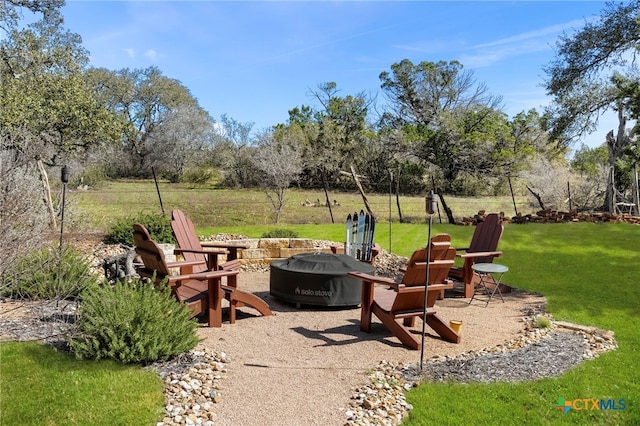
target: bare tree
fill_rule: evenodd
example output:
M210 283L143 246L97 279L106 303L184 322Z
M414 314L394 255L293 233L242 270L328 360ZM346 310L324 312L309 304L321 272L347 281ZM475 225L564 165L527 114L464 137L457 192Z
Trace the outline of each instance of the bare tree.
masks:
M253 142L251 135L251 131L254 125L253 121L242 123L224 114L220 118L219 123L221 127L218 135L221 140L221 145L227 146L232 154L228 161L224 166L229 172L228 181L234 186L238 186L242 187L247 186L251 183L251 177L248 172L251 161L251 152L250 148Z
M273 208L275 224L279 222L280 215L285 202L285 195L292 182L296 182L302 172L302 159L299 150L292 146L293 141L286 138L277 142L274 141L271 133L266 133L260 137L261 146L257 150L253 160L255 165L262 173L263 177L261 182L267 197L271 203Z
M530 193L535 199L541 209L569 209L569 196L571 200L571 209L581 211L598 208L598 201L606 189L605 185L608 169L602 165L597 165L595 171L588 173L575 169L564 163L558 162L552 162L543 157L539 157L532 162L530 169L520 174L521 178L525 183Z
M0 256L0 284L4 281L3 277L6 271L16 259L43 245L48 229L48 223L45 205L42 201L43 195L42 187L38 178L38 171L34 165L27 166L16 160L16 155L10 150L6 150L4 141L0 146L0 176L2 176L2 185L0 185L0 245L2 249L2 256Z
M152 136L154 149L150 156L152 163L157 170L162 170L167 177L173 181L177 181L189 167L193 167L203 162L207 158L203 154L213 145L214 121L203 109L195 105L176 107L167 112L167 116L157 132Z
M537 160L532 161L530 169L522 173L521 177L526 184L529 191L536 199L537 203L541 209L561 209L567 198L566 187L570 177L570 171L568 165L564 164L555 164L540 156Z

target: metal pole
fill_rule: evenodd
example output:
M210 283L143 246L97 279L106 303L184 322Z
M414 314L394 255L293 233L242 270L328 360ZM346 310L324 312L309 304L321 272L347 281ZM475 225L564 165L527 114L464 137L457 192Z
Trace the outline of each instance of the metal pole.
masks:
M158 181L156 175L155 170L152 166L152 171L156 188L159 200L162 213L164 215L165 213L161 196L159 188Z
M432 218L438 208L436 194L431 190L426 198L426 212L428 216L428 234L427 249L425 287L423 308L422 325L421 348L419 373L422 373L424 358L425 336L426 329L427 311L428 290L429 280L429 274L430 270L429 265L431 254L431 238Z
M58 283L58 291L62 290L62 251L63 243L64 221L65 206L66 190L66 186L69 180L70 174L68 167L66 165L61 168L61 180L63 184L63 193L61 211L61 226L60 230L59 251L59 260Z
M391 169L389 172L390 173L389 194L389 201L388 199L389 207L389 248L388 250L391 254L392 240L392 206L391 208L392 202L392 193L393 177L393 173Z

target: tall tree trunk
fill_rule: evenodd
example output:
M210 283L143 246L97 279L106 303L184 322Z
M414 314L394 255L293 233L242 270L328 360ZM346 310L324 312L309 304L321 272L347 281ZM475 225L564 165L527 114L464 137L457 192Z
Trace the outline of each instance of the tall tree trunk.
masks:
M50 226L53 231L57 229L56 217L53 205L50 186L47 174L43 164L41 160L37 160L37 165L40 172L43 186L44 200L48 210L50 219Z
M518 214L517 207L513 190L510 176L508 176L508 182L510 190L512 201L514 208L515 215L518 216Z
M456 223L455 219L451 210L446 203L442 194L443 193L438 193L439 197L444 210L447 216L448 220L450 224L456 224Z
M546 209L544 205L544 203L540 195L541 194L539 194L535 192L527 185L526 187L529 192L536 198L541 209L541 210L545 210Z
M626 119L623 106L619 102L617 106L618 116L618 127L616 136L614 138L613 130L607 134L606 139L608 150L608 157L610 172L608 175L607 187L604 205L610 213L615 213L616 209L616 203L617 199L616 194L614 170L615 170L615 164L623 148L630 143L630 139L626 133Z
M436 188L435 179L433 175L431 176L433 192L434 191L437 195L439 192L437 186ZM442 223L442 220L440 206L438 203L438 217L439 223Z
M396 181L396 186L395 191L397 210L398 208L399 222L403 224L403 219L400 202L400 175L401 169L402 168L398 167L398 175Z
M638 178L638 163L639 162L635 161L633 171L633 199L635 211L635 216L640 216L640 192Z

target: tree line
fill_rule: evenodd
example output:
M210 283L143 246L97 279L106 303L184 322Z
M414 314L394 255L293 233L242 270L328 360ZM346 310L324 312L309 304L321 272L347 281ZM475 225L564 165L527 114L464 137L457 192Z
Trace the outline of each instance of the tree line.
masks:
M336 81L321 82L311 93L310 105L291 106L287 121L255 133L251 122L243 123L224 115L215 120L180 81L164 75L159 68L109 70L89 66L89 52L83 47L81 38L64 27L63 0L8 0L0 3L0 75L3 83L0 92L0 166L3 178L2 210L6 211L27 181L47 180L43 173L71 163L77 184L90 184L104 178L161 176L172 181L206 182L216 178L220 185L239 187L263 187L277 215L284 203L285 193L290 186L331 190L354 189L356 176L367 191L414 194L434 188L447 194L466 195L503 194L510 190L530 193L541 207L563 208L568 184L573 190L574 209L604 208L612 211L621 197L633 198L637 206L637 166L640 150L632 123L639 114L640 87L634 58L640 37L638 2L606 5L599 20L587 22L582 30L558 39L556 59L545 67L547 92L554 100L543 112L533 109L509 118L502 110L502 101L457 60L416 63L404 58L379 75L381 101L366 93L342 94ZM580 147L571 160L567 155L581 137L596 129L598 117L609 108L618 113L619 126L599 148ZM41 17L32 25L20 25L23 9Z

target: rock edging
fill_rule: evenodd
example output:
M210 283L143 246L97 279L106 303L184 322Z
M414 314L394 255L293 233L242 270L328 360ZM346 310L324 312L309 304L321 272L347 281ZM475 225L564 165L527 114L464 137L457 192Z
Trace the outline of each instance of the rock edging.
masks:
M404 392L424 381L434 381L433 366L441 366L437 381L448 380L458 381L454 374L472 360L486 357L481 362L488 364L487 359L491 358L495 362L503 362L505 357L518 351L528 350L529 356L547 356L549 362L554 362L554 352L549 356L548 346L552 345L558 350L567 352L567 340L572 340L574 348L582 348L582 352L575 355L569 359L551 366L556 375L584 360L596 358L599 354L618 348L613 332L561 321L553 321L550 315L534 313L521 319L526 324L522 334L512 341L489 348L469 351L455 356L436 356L426 361L420 373L418 363L404 364L385 361L381 361L368 376L369 382L355 389L348 408L345 413L346 417L345 425L352 426L374 425L391 426L398 425L413 407L406 400ZM476 376L473 380L482 381L495 381L504 379L500 376L500 370L492 370ZM541 317L549 319L549 328L537 328L536 325ZM527 363L519 354L517 362ZM534 370L531 376L522 379L536 379Z

